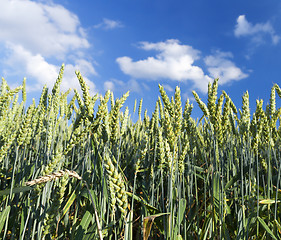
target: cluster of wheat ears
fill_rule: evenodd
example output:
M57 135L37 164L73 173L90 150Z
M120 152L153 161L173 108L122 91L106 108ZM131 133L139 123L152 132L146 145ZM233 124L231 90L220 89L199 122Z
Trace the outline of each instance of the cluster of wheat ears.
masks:
M26 106L26 83L24 79L22 86L11 89L3 78L0 92L0 239L7 239L149 239L281 239L281 191L280 187L281 165L281 108L275 107L281 97L281 88L276 84L272 87L269 102L264 106L263 100L257 100L255 111L250 112L248 92L244 93L242 100L242 109L238 110L228 94L224 91L218 96L218 78L209 84L207 105L200 99L196 92L192 93L202 113L200 120L191 117L193 106L187 98L183 107L180 88L176 87L174 96L169 97L163 87L159 85L160 96L156 102L154 112L149 116L146 110L142 111L142 99L137 106L137 100L132 113L123 106L129 93L115 99L111 90L102 95L90 96L89 89L80 73L76 72L82 91L77 90L64 92L60 91L60 86L63 76L63 65L51 92L44 86L38 105L34 99L30 106Z

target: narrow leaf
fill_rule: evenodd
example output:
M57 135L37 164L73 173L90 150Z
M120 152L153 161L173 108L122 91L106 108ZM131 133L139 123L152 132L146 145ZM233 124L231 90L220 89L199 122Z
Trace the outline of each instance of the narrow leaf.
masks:
M266 231L273 239L278 240L274 235L273 233L264 221L263 219L258 216L258 218L257 216L258 220Z
M75 191L74 191L69 198L62 211L61 220L63 217L69 209L73 203L76 198L76 194Z
M181 198L183 199L180 200L179 207L179 220L178 225L179 227L183 219L185 211L186 205L186 199Z
M0 213L0 232L2 232L3 227L6 220L6 218L10 211L11 207L10 206L6 206L8 207L4 209L3 212Z
M279 222L275 219L274 221L280 234L281 234L281 227L280 223L277 223Z
M27 186L23 186L21 187L17 187L12 189L12 193L14 194L22 192L28 191L33 189L33 187ZM0 196L9 195L11 191L11 189L4 189L6 190L1 190L0 192Z

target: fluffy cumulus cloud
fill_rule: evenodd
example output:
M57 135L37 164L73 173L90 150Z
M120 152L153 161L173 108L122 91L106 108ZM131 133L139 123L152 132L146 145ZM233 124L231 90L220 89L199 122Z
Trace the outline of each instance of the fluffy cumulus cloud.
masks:
M220 84L224 84L233 81L241 80L242 79L248 77L248 74L243 73L241 69L236 66L230 59L234 58L233 57L233 56L230 52L226 52L216 51L214 55L210 55L204 58L204 61L207 67L209 74L212 78L219 78L220 80L219 79Z
M65 75L63 82L63 91L69 88L77 87L74 70L74 68L83 69L85 75L97 74L90 60L87 60L84 53L90 46L84 30L80 25L78 17L60 5L55 4L51 2L50 3L36 2L28 0L0 0L0 7L1 11L0 18L0 44L2 51L5 55L5 58L0 59L2 68L7 68L2 71L8 76L16 71L20 71L19 74L24 75L28 78L31 78L37 82L28 88L31 90L37 90L46 84L51 88L57 77L60 66L50 63L50 58L55 62L66 62ZM94 84L89 81L90 85L95 88ZM69 74L70 69L73 73Z
M143 42L140 44L140 48L147 51L152 50L159 52L156 56L149 57L145 59L137 61L133 61L130 57L126 56L117 58L117 62L124 73L127 74L136 79L158 80L165 79L182 82L191 82L195 87L203 92L206 92L208 83L213 80L213 75L223 74L224 80L221 84L234 80L238 80L243 78L246 77L239 68L235 67L235 64L230 61L222 57L212 56L217 60L217 64L213 66L213 69L209 69L211 76L205 74L202 68L196 65L195 61L200 59L200 51L197 50L190 46L181 44L177 39L171 39L164 42L153 43ZM240 71L239 79L234 78L236 77L228 71L240 70ZM215 68L221 71L215 73ZM205 63L209 63L208 59ZM211 66L207 64L207 66Z
M248 36L252 38L254 42L259 43L263 42L263 38L267 33L271 37L273 44L277 44L279 42L280 38L275 32L274 28L272 26L269 22L263 23L252 24L247 20L245 15L240 15L237 19L237 23L234 30L235 37Z

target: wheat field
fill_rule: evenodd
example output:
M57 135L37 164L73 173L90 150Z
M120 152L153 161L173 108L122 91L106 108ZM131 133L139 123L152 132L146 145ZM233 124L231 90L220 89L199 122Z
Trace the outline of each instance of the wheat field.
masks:
M175 88L174 96L169 97L163 87L159 84L159 97L156 103L154 112L148 113L142 107L142 100L136 101L133 112L123 106L130 93L126 93L120 98L115 98L110 90L103 95L90 96L89 89L79 71L75 72L82 90L62 92L59 87L63 80L64 64L52 89L43 88L38 105L34 99L30 106L26 106L26 80L17 88L11 89L5 79L1 80L0 96L0 239L108 239L113 240L146 239L281 239L281 189L280 185L281 165L281 107L276 107L276 98L281 98L281 88L276 84L272 87L268 105L261 100L256 100L256 109L251 112L249 106L249 93L245 92L242 97L242 109L237 109L227 92L218 93L218 78L208 85L208 103L203 102L197 93L193 92L196 102L202 111L202 116L199 120L192 117L193 104L188 100L183 103L179 86ZM133 123L131 115L137 115L139 119Z

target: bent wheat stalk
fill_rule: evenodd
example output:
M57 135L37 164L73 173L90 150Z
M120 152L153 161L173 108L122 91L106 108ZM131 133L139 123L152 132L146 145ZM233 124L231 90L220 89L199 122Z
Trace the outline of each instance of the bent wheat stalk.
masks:
M51 174L45 175L33 180L29 181L25 183L28 186L32 186L34 185L48 182L62 177L66 174L70 175L69 176L69 177L73 177L79 180L83 179L74 171L72 171L65 169L67 170L61 170L57 172L55 172Z

